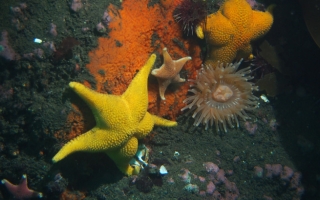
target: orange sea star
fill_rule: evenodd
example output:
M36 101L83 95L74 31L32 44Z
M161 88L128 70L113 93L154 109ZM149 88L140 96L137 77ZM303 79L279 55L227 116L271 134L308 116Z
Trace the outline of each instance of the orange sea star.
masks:
M209 15L207 18L205 23L198 27L196 32L199 38L206 36L209 48L208 57L205 64L214 64L219 61L223 63L231 63L234 59L238 60L242 58L246 59L250 57L252 51L251 46L251 42L264 35L268 32L273 23L272 8L270 6L266 12L252 10L246 0L226 0L217 12Z

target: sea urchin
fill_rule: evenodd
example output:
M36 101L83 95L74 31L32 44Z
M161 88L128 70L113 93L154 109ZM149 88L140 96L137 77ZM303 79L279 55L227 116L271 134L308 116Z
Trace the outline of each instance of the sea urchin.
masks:
M174 10L173 16L175 20L176 21L182 26L183 32L187 35L191 34L192 35L194 34L196 26L200 24L206 18L207 14L207 4L206 0L183 0L179 6Z
M258 107L258 98L251 93L255 90L258 91L258 87L252 83L247 81L252 79L253 77L249 76L251 71L249 67L237 71L240 65L242 60L237 63L227 64L224 68L223 63L219 63L215 68L209 65L203 66L199 71L195 80L190 80L194 83L189 91L194 94L183 101L188 105L181 109L183 110L190 109L193 113L192 117L195 119L194 125L197 126L201 123L204 124L206 129L214 123L218 132L222 126L224 131L227 132L226 124L233 128L235 122L238 128L239 126L238 116L244 120L249 119L249 117L245 111L248 110L252 110Z

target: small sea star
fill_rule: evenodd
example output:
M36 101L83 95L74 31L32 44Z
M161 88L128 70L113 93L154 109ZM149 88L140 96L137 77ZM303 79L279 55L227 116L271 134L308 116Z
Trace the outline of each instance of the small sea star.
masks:
M8 180L4 179L0 182L5 185L9 192L17 199L22 199L38 197L41 198L43 197L42 193L38 192L36 192L28 188L27 183L27 175L24 174L21 179L20 183L17 185L15 185L9 182Z
M164 64L158 69L156 69L152 70L151 74L155 76L157 78L159 86L159 93L162 100L165 100L164 94L169 84L176 82L176 83L183 82L186 80L181 78L180 77L179 73L186 62L192 59L191 57L184 57L178 60L172 60L172 59L167 50L167 48L164 48L163 51Z

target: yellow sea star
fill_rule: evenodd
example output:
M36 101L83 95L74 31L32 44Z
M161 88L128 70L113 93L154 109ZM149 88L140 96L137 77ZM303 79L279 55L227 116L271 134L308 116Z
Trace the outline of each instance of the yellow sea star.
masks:
M92 90L79 83L71 82L69 85L88 105L92 111L96 122L96 126L87 132L77 137L63 146L61 150L52 158L53 162L57 162L61 160L71 153L79 151L92 152L105 152L115 163L120 170L127 175L131 175L138 172L134 167L129 165L129 162L136 153L138 145L138 139L144 138L153 128L154 125L166 126L169 127L177 125L176 122L167 120L150 114L147 110L148 104L148 91L147 84L148 76L156 58L156 54L152 54L146 63L136 75L124 93L120 96L99 93Z
M177 83L186 81L184 80L186 79L181 78L179 73L184 65L187 61L191 60L191 57L184 57L178 60L172 60L172 59L167 50L167 48L163 48L163 54L164 62L162 66L160 68L152 70L151 74L155 76L157 78L159 86L159 93L162 100L165 100L164 94L168 86L172 83L176 82Z
M219 61L223 63L232 63L234 59L238 60L242 58L246 59L252 57L251 53L252 51L250 42L266 34L272 26L273 21L272 10L274 6L269 6L266 12L252 10L250 6L246 0L226 0L217 12L209 15L206 20L206 22L196 28L196 33L199 38L204 38L205 35L209 44L208 57L205 64L214 64ZM205 32L202 32L204 28Z

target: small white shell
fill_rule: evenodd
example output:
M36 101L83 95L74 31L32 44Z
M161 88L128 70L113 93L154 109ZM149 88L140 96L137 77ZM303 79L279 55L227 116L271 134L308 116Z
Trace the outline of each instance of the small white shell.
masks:
M169 173L168 172L164 165L161 165L159 171L159 172L161 175L165 175Z
M267 96L263 94L263 95L260 96L260 97L264 102L268 103L269 101L267 97L265 97Z
M180 153L177 151L175 151L173 156L177 161L179 159Z
M38 38L34 38L34 43L36 43L41 44L42 42L42 40Z

